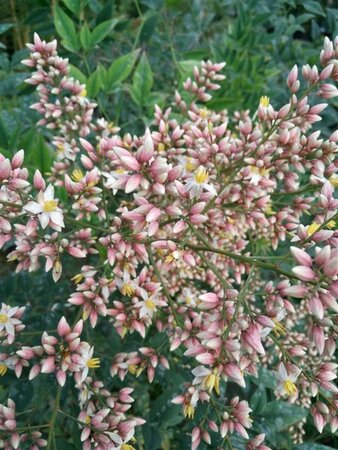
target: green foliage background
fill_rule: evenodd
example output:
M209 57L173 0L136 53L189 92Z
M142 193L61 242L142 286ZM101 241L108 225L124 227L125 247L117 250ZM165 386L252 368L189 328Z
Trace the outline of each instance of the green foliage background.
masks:
M24 43L31 42L34 30L44 39L59 38L61 55L70 58L73 76L87 85L88 95L98 103L97 116L102 115L119 126L123 134L141 132L152 122L154 104L167 105L172 101L172 94L201 59L228 62L225 71L227 78L207 107L218 109L228 108L230 112L245 109L255 110L261 95L269 95L272 103L277 106L287 99L285 79L293 64L316 64L324 36L333 37L338 34L338 6L336 1L292 0L141 0L137 1L125 0L1 0L0 5L0 152L9 155L21 148L25 148L27 165L48 173L53 157L48 131L34 127L39 115L28 108L36 99L33 88L22 83L29 71L19 63L28 53ZM126 382L134 387L136 400L133 411L146 419L147 423L138 434L139 449L187 449L190 445L190 424L183 418L181 407L171 404L171 398L179 392L178 386L191 377L178 352L170 359L171 371L157 372L153 385L149 385L142 376L137 379L128 374ZM0 254L0 300L6 303L30 305L27 312L30 344L37 343L38 331L55 327L71 289L70 279L54 284L49 274L14 274L15 265L5 263L6 253ZM262 369L259 378L250 380L243 394L250 401L256 421L254 432L266 432L268 444L274 449L321 450L338 448L338 439L324 434L319 437L310 420L306 430L306 444L292 445L288 428L306 416L308 412L301 407L276 401L271 393L274 386L274 379L268 371ZM28 411L30 424L48 423L52 401L50 394L53 377L40 377L32 383L17 379L7 372L0 387L0 403L10 396L17 402L18 411ZM103 363L101 373L109 373L109 360L117 351L132 351L141 345L141 339L134 335L121 342L111 327L100 323L100 333L94 333ZM79 431L75 423L59 420L57 447L64 450L79 448ZM73 387L69 382L63 392L62 402L77 416L76 403L68 393ZM326 111L324 132L335 126L337 110L332 106ZM162 337L151 329L142 345L160 347ZM111 389L122 385L114 379L106 381ZM243 441L235 437L234 445L243 450ZM233 395L237 388L229 382L227 388ZM71 267L64 273L75 274L79 268ZM206 410L200 407L198 414L202 417ZM87 326L88 338L94 332ZM164 353L168 352L167 344L163 348Z

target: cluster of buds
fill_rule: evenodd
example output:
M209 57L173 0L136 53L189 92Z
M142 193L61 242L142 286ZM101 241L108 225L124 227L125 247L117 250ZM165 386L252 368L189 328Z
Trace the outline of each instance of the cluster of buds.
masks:
M21 150L10 161L0 154L0 244L14 243L8 258L17 262L16 270L37 270L44 259L56 282L61 278L64 259L73 258L83 262L80 273L69 274L77 286L67 301L83 318L72 327L62 317L57 328L58 338L44 331L40 346L23 346L15 352L17 370L32 363L29 379L41 373L55 373L60 386L70 374L80 389L80 417L84 448L109 448L130 449L134 428L143 420L123 416L131 402L127 390L118 401L109 395L101 383L90 380L89 369L103 370L91 344L81 340L82 326L88 320L95 333L105 320L122 337L137 332L144 339L153 333L163 333L163 343L158 347L147 342L111 356L110 373L123 381L127 374L139 376L144 372L151 383L157 375L155 369L160 365L167 369L172 362L162 349L169 344L171 353L179 352L191 374L172 401L182 405L184 416L192 421L192 448L197 449L201 441L214 446L211 431L229 439L234 431L249 440L246 448L264 450L263 435L250 438L252 420L248 400L235 395L226 398L226 386L230 381L245 389L247 375L257 376L260 365L276 370L276 396L294 402L302 400L312 413L319 432L327 422L336 429L336 364L332 361L337 336L336 315L338 311L338 233L336 226L338 203L334 190L337 185L338 130L326 137L311 128L328 104L317 102L335 96L337 42L325 41L321 59L323 68L304 66L302 72L305 85L300 79L298 67L294 66L287 77L290 100L280 107L274 107L264 95L251 118L249 112L215 112L198 104L208 100L224 76L219 73L225 64L202 62L183 86L191 96L189 106L185 99L188 93L176 93L175 102L179 115L156 106L153 130L147 128L143 136L119 135L104 131L106 123L92 127L94 136L88 136L93 105L86 97L85 87L68 78L68 62L57 57L56 42L46 43L35 36L35 43L30 45L31 57L24 62L37 70L28 81L38 86L40 101L36 108L44 117L40 123L60 134L54 138L66 152L59 151L52 177L45 179L37 170L30 185L27 170L22 168L24 154ZM20 311L9 308L0 324L0 333L10 344L20 327ZM195 412L202 403L209 403L205 418L200 423ZM63 197L58 194L58 186L64 186ZM297 345L290 339L298 331ZM105 398L104 408L95 398Z
M6 450L20 449L20 445L25 445L28 441L30 445L30 450L38 450L47 446L47 441L42 438L42 433L36 430L31 430L27 427L28 432L22 432L22 428L18 428L16 417L16 405L12 399L8 399L7 406L0 404L0 446Z

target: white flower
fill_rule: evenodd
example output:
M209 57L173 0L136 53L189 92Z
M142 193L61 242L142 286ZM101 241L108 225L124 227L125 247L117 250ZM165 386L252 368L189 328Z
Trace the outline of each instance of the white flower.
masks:
M282 308L272 320L274 322L274 326L273 328L268 326L263 328L260 334L261 337L265 337L268 336L271 331L275 331L273 332L278 336L283 335L286 333L286 329L280 322L283 320L287 313L285 308Z
M15 316L20 307L11 307L3 303L0 312L0 336L3 336L7 334L7 339L10 344L14 342L15 334L15 326L20 325L22 322L18 319Z
M220 388L219 386L220 380L220 376L218 370L216 369L211 370L203 366L198 366L191 372L195 377L192 384L195 385L199 385L203 389L207 389L210 394L214 388L216 392L219 396L220 392Z
M124 271L123 279L117 278L116 279L116 284L121 293L125 296L132 297L135 293L136 287L137 289L137 284L133 281L131 281L130 276L130 274L126 271Z
M211 185L207 183L209 177L207 170L203 166L199 166L199 167L188 179L186 186L186 190L189 194L190 198L198 197L202 193L203 189L206 190L216 196L217 192L215 188Z
M89 369L95 369L100 367L100 359L98 358L93 358L94 348L95 347L91 347L88 343L81 351L81 360L79 364L82 370L81 379L80 377L79 384L81 384L86 379L88 375Z
M147 316L151 318L153 317L153 315L157 308L157 301L153 296L149 297L146 293L144 296L143 294L144 300L137 303L136 306L141 306L140 311L140 318L146 317Z
M291 372L289 375L283 363L280 363L279 367L278 372L275 373L279 381L279 384L275 392L277 394L283 395L287 395L291 397L296 398L297 392L297 388L295 382L302 370L295 366L291 366Z
M61 231L61 228L65 226L64 224L62 211L58 206L58 200L54 198L54 188L52 185L48 185L48 186L44 192L40 191L37 196L37 202L33 201L27 202L29 203L23 207L28 212L29 212L38 216L41 226L44 229L49 225L57 231Z

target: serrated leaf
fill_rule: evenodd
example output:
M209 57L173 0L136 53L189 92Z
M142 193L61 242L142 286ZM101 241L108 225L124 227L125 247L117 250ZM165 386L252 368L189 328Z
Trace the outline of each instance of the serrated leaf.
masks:
M107 81L108 83L108 89L111 90L127 78L131 73L137 58L139 54L140 50L136 50L121 57L116 59L111 65L108 71Z
M304 9L307 11L316 15L320 15L324 17L325 17L325 13L320 3L320 2L309 0L303 3L303 5Z
M54 23L56 30L61 37L64 41L64 46L72 51L76 50L78 47L78 39L74 23L70 17L56 4L54 7Z
M96 45L105 39L118 22L118 19L113 19L102 22L93 29L91 39L91 45L92 47Z

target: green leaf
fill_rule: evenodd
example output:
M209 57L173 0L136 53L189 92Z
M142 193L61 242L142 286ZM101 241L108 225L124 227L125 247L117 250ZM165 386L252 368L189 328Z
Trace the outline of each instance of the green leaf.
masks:
M14 24L10 23L2 23L4 24L0 24L0 34L4 34L6 32L14 26Z
M0 146L4 147L8 147L8 136L5 124L1 116L0 117Z
M144 52L134 73L133 78L133 84L130 91L133 99L138 105L142 106L146 104L147 97L150 93L151 89L153 85L153 74L147 57Z
M191 75L195 66L200 66L200 61L194 60L181 60L183 61L179 61L178 64L182 71L187 75Z
M294 448L294 450L335 450L333 449L335 448L324 445L312 442L304 442L304 443L296 445Z
M80 16L81 8L81 0L63 0L63 2L69 10L73 13L78 17Z
M80 31L80 41L84 50L88 50L91 46L92 36L89 28L86 22L82 27Z
M69 65L70 69L69 73L71 77L72 77L77 80L82 84L86 84L87 80L86 76L81 70L76 67L72 65Z
M68 50L74 51L78 49L78 39L76 31L75 26L72 20L56 3L54 9L54 24L57 32L63 39L63 44Z
M275 431L279 432L286 429L293 424L298 422L307 416L308 412L307 410L299 406L294 405L283 401L275 401L267 403L267 404L264 410L264 415L265 419L264 424Z
M303 3L303 6L305 10L316 15L320 15L325 17L326 15L320 3L320 2L310 0Z
M142 427L143 438L144 437L145 448L155 450L159 448L160 448L161 442L161 437L159 433L156 428L147 423Z
M40 170L42 174L44 174L49 171L52 163L52 159L51 152L42 135L38 135L38 136L34 133L32 141L27 148L27 160L36 170L36 168Z
M115 60L111 65L108 71L108 77L107 79L109 92L128 77L132 71L133 68L140 51L141 50L136 50L129 53Z
M96 45L106 38L108 35L118 22L118 19L112 19L100 23L100 24L93 29L91 39L91 45L92 47Z
M257 388L256 388L253 394L250 399L250 405L252 408L255 414L259 414L259 415L263 413L267 404L267 394L265 388L261 385Z
M88 95L91 98L96 97L100 90L104 90L104 81L106 76L106 72L104 67L100 64L97 69L92 73L88 79L87 83L87 87Z

